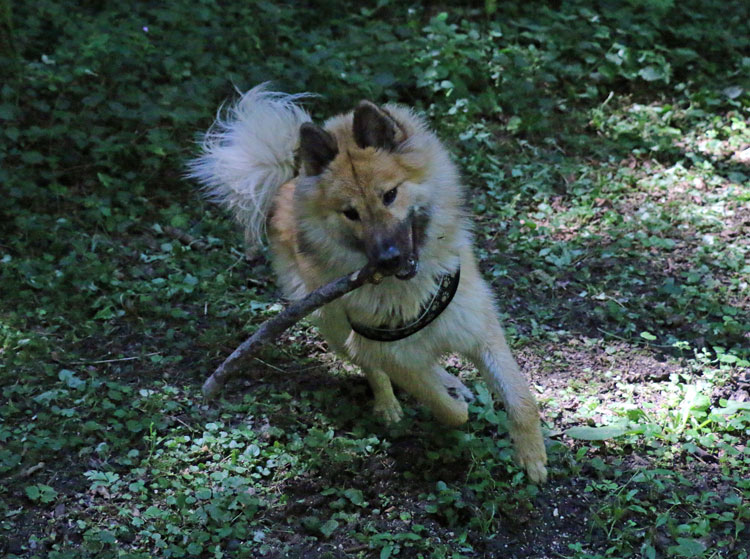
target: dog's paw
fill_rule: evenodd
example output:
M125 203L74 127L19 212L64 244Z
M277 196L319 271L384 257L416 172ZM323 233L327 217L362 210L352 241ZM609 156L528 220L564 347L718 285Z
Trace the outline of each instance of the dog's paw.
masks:
M376 399L375 401L373 410L375 415L387 424L391 424L399 422L404 416L401 406L397 399L392 396L389 398Z
M446 389L448 393L452 398L457 400L460 399L468 403L473 402L475 399L473 392L467 387L463 383L459 378L443 370L440 370L440 378L443 385Z
M547 482L547 471L546 467L547 461L546 451L540 434L539 440L530 441L527 439L526 441L516 445L517 449L516 460L519 465L524 468L530 480L534 483L541 484Z
M475 398L474 394L464 384L459 382L456 386L456 384L446 385L446 389L451 397L457 400L460 399L468 403L473 402Z
M522 464L529 478L533 483L542 484L547 481L547 470L545 466L546 460L546 456L544 461L540 460L532 461L527 461Z

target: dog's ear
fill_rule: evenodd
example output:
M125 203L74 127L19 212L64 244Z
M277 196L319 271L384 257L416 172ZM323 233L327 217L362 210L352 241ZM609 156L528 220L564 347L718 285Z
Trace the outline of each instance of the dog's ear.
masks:
M362 100L354 110L353 121L353 132L356 143L361 148L373 147L392 151L407 138L401 126L387 111L368 101Z
M300 132L300 141L299 156L304 167L305 174L309 176L315 176L321 174L324 169L335 157L338 153L338 147L334 136L329 133L322 128L314 124L308 122L301 125Z

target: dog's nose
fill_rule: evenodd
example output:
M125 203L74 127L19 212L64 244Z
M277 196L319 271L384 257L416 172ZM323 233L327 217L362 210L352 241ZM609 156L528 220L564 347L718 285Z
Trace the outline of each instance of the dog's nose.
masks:
M390 245L382 248L377 257L377 266L381 269L391 271L395 269L399 266L401 254L398 248L394 245Z

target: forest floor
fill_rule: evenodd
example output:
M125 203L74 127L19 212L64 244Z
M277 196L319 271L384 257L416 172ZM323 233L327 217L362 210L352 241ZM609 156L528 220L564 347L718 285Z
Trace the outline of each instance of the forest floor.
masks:
M12 6L13 49L0 53L10 76L0 87L0 294L0 555L11 558L147 557L514 558L750 558L750 6L745 2L671 1L462 4L454 8L380 1L345 14L334 5L188 2L122 7L45 0ZM467 425L447 430L403 393L405 419L387 428L372 416L370 391L361 372L330 354L310 323L302 321L267 348L217 402L203 402L199 386L220 362L282 304L265 250L248 260L240 231L184 177L185 164L222 100L273 76L286 91L315 91L324 95L307 103L317 122L364 99L405 102L426 115L462 169L476 226L476 248L483 274L494 288L510 345L540 402L550 462L548 484L537 486L514 464L506 416L471 366L452 355L445 364L476 393Z

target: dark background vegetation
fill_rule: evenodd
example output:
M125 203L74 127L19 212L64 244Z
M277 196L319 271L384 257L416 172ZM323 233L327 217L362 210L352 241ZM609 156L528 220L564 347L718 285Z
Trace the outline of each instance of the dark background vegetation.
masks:
M750 2L701 0L574 0L567 2L313 2L8 2L0 5L0 553L10 557L532 557L748 557L750 553L750 264ZM367 386L355 370L329 356L311 328L303 322L263 354L244 381L233 383L221 404L205 405L199 395L201 381L237 343L278 308L278 295L264 255L246 260L240 232L183 177L185 165L222 102L267 79L282 91L320 93L307 107L318 121L366 99L407 103L424 112L456 157L469 187L482 268L496 289L511 342L538 393L548 426L551 482L536 488L514 467L502 409L495 409L475 372L457 360L447 363L478 392L467 427L446 432L412 402L402 425L387 429L369 417Z

